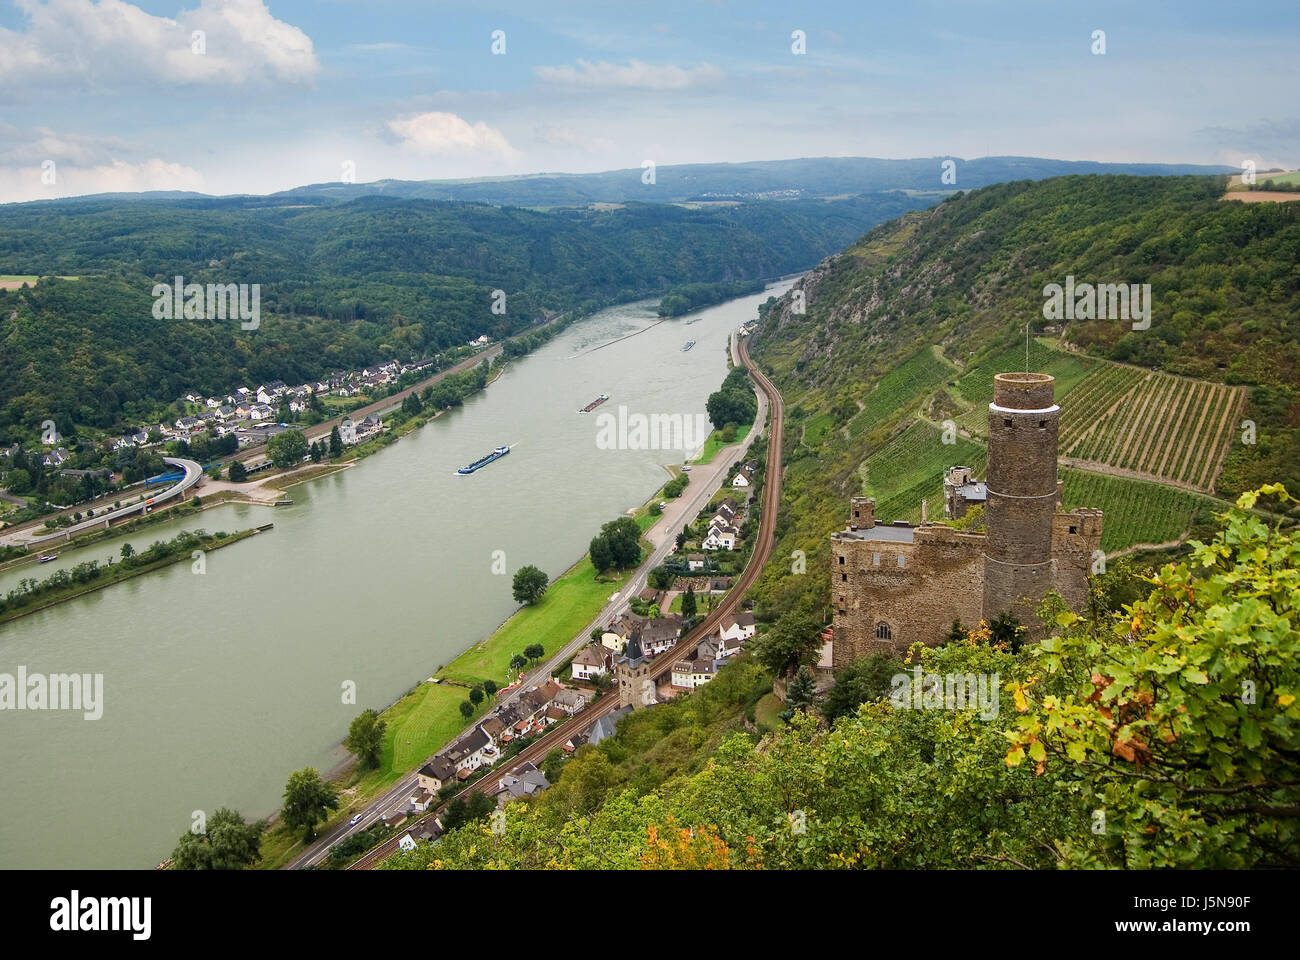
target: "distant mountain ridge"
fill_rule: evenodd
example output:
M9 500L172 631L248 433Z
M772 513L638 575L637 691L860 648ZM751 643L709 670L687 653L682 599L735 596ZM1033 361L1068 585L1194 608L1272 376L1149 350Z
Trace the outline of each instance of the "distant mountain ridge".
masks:
M899 190L946 193L1020 179L1037 180L1072 174L1198 175L1240 172L1236 167L1183 163L1112 163L1025 157L990 157L971 159L939 157L902 159L831 157L728 163L669 164L656 166L654 184L642 183L643 171L640 167L592 173L541 173L467 179L429 180L383 179L367 183L317 182L258 197L262 202L309 199L342 202L369 196L478 202L500 205L547 206L634 202L682 202L739 199L809 199ZM255 195L228 195L221 197L182 191L160 191L151 193L101 194L44 203L113 199L253 199ZM955 182L943 182L944 162L952 160Z

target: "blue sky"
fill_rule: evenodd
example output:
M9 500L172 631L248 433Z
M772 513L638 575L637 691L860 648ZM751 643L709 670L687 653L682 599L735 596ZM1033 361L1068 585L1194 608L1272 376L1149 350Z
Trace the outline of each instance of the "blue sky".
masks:
M640 2L422 3L393 0L0 0L0 202L119 189L193 189L211 193L265 192L353 175L357 181L481 176L548 171L580 172L656 164L844 155L893 157L1010 154L1115 161L1167 161L1300 166L1300 109L1295 102L1300 59L1300 5L1292 3L1065 3L931 2L891 3ZM491 52L495 30L505 31L505 55ZM1092 53L1095 30L1105 30L1105 55ZM806 54L792 52L794 30L806 35ZM193 52L193 31L203 30L203 52Z

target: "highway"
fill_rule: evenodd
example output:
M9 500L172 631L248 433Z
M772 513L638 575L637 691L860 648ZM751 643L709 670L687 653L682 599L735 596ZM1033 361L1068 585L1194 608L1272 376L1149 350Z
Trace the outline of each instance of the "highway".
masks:
M765 403L771 408L771 417L759 530L752 555L745 569L723 601L689 634L651 662L650 676L658 682L669 672L682 652L691 651L703 639L717 631L722 622L736 613L745 594L756 582L775 545L775 529L781 496L784 410L780 393L772 382L750 362L744 338L733 338L733 350L738 362L748 367L758 388L761 414ZM598 701L569 720L556 725L505 764L491 771L455 796L464 797L473 791L484 792L494 787L503 775L528 762L538 766L550 751L587 728L619 706L617 692L610 690ZM445 806L425 814L358 860L350 869L369 869L396 851L400 837L443 810ZM590 638L584 633L564 649L569 652L553 658L544 669L534 672L520 689L549 676L551 668L568 657ZM369 807L359 829L377 820L389 801L382 799ZM639 568L638 579L641 583L654 562L653 557ZM323 851L308 863L301 860L292 866L310 866L324 855ZM621 597L632 596L630 583L619 593ZM416 782L413 778L403 786L410 792ZM384 796L398 797L402 791L393 789ZM334 832L340 837L348 831L342 828ZM674 539L666 537L665 544L671 545ZM750 431L750 440L760 431ZM605 622L598 618L593 624ZM762 424L761 415L755 421Z
M107 528L112 522L135 513L143 513L166 501L179 496L199 482L203 475L202 466L194 460L169 457L162 457L164 463L181 468L185 471L184 477L173 486L151 496L145 495L141 501L135 504L103 512L94 518L76 523L49 534L28 539L25 545L34 546L59 539L70 540L73 534L96 527Z

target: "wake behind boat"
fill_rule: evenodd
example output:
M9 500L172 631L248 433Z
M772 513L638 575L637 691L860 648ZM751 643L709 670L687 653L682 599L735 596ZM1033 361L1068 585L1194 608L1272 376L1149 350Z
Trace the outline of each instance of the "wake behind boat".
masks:
M511 449L511 445L503 445L497 447L489 454L465 466L463 466L455 472L459 475L469 475L490 463L508 454Z
M696 345L697 341L694 339L690 339L681 347L681 351L684 352L688 351Z

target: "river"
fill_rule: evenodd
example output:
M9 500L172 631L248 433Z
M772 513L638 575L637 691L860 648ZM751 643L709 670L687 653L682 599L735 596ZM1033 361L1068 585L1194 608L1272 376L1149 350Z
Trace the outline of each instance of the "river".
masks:
M92 721L73 711L3 711L0 720L0 868L149 868L167 856L196 811L231 806L251 820L277 808L288 773L305 765L328 771L344 756L339 742L359 709L384 707L490 632L515 610L510 577L492 573L494 551L504 551L507 571L532 562L554 578L580 557L600 524L643 502L668 477L664 465L683 462L682 451L603 449L596 443L599 413L698 414L726 373L728 335L767 297L789 288L784 281L760 293L659 323L652 300L613 307L575 324L537 352L513 363L483 392L349 470L290 488L291 506L225 505L63 554L52 564L23 567L0 576L0 591L86 559L114 557L126 539L139 549L186 528L231 531L274 521L274 530L209 554L202 576L181 563L0 626L0 672L103 674L103 717ZM509 455L466 478L454 470L505 443L516 445ZM612 398L590 415L576 412L602 392ZM341 702L345 681L356 683L356 705ZM551 649L568 638L537 638Z

